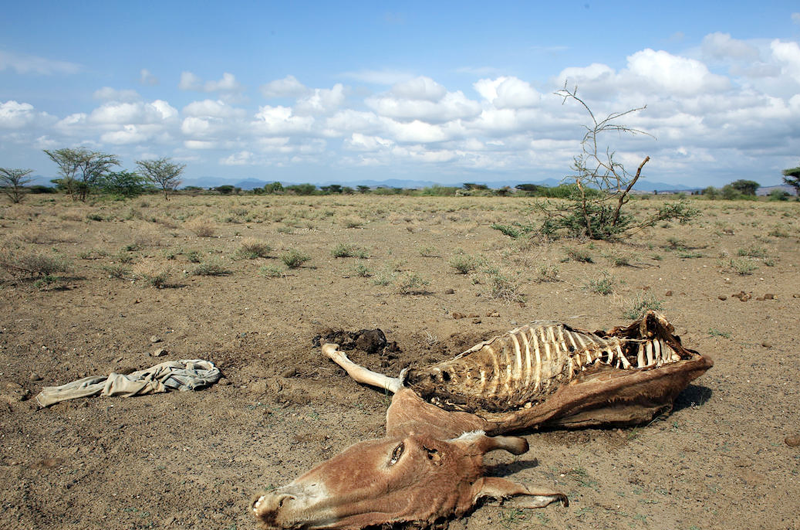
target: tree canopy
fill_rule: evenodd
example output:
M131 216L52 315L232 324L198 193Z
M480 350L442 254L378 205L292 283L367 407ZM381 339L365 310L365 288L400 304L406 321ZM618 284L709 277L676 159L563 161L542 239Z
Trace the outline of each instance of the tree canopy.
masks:
M164 157L159 159L135 161L139 170L144 177L154 184L159 186L163 191L166 200L169 200L169 193L177 188L181 182L179 178L186 166L185 164L179 164L171 162L170 158Z

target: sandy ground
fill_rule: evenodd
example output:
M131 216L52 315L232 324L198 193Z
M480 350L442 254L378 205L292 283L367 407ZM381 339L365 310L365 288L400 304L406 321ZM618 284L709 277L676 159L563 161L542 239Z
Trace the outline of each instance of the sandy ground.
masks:
M716 366L680 396L673 412L639 428L524 433L532 449L525 456L494 455L492 473L568 493L572 505L527 512L486 505L450 525L453 529L508 528L800 529L800 447L793 445L800 432L800 370L794 338L799 334L800 203L694 202L705 214L690 226L662 225L617 243L513 241L490 225L533 222L529 200L516 198L294 197L179 197L167 204L159 196L86 205L34 195L21 205L0 207L0 241L4 250L64 258L71 268L52 284L17 278L0 269L0 528L17 529L255 528L248 509L252 496L264 487L279 486L358 440L382 436L387 395L354 383L312 346L312 337L326 329L381 328L401 351L383 356L354 351L350 357L372 369L394 375L410 364L443 360L481 340L535 319L550 319L589 329L625 324L633 300L646 295L659 304L687 346L713 357ZM203 358L217 363L226 379L207 390L128 398L87 398L38 409L33 398L43 386L61 385L84 376L144 368L168 359ZM287 269L280 257L293 248L312 258L297 269ZM240 249L256 240L271 245L265 257L246 259ZM473 257L477 268L460 275L451 263ZM142 278L160 272L168 275L165 288L155 288ZM361 257L334 257L332 250L346 246ZM639 212L656 206L652 198L629 205ZM592 263L567 258L584 253Z

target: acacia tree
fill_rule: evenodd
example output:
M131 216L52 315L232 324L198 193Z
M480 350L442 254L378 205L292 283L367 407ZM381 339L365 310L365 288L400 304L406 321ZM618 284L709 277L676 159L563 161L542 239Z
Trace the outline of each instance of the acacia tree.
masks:
M570 100L578 103L589 115L590 123L584 126L586 131L581 141L581 153L573 158L572 168L575 174L564 178L575 183L567 205L537 204L538 208L544 212L545 220L540 230L544 235L553 236L562 230L573 236L586 236L592 239L609 239L635 228L643 228L664 220L677 219L681 222L686 222L699 213L696 209L686 207L683 203L667 204L645 219L637 219L621 210L630 201L630 192L642 175L642 170L651 157L645 156L634 174L627 171L623 164L615 160L615 152L608 147L603 148L599 139L604 133L612 132L636 135L649 133L617 123L618 119L646 109L642 107L612 113L603 119L597 118L586 102L577 96L577 87L570 91L565 84L564 88L556 93L565 103Z
M160 186L164 193L165 200L169 200L169 193L177 188L181 184L180 176L187 165L172 163L168 157L161 157L163 158L152 160L141 160L136 162L142 175L154 184Z
M58 166L59 170L60 179L53 179L54 183L66 190L72 199L76 200L75 190L76 186L76 176L78 169L78 158L74 150L66 148L55 150L44 150L50 159Z
M27 176L34 171L30 169L16 169L0 168L0 189L8 196L12 203L20 203L24 196L22 192L23 186L32 180Z
M783 180L786 184L791 186L795 188L797 194L800 198L800 167L797 167L788 169L782 171L783 176Z
M85 201L91 189L97 186L106 176L112 167L120 164L119 158L115 155L91 151L85 148L72 149L64 148L55 151L43 150L59 167L59 172L62 176L59 182L67 191L74 200L78 199Z
M731 183L730 186L744 195L755 196L758 188L760 187L760 184L756 181L740 179Z

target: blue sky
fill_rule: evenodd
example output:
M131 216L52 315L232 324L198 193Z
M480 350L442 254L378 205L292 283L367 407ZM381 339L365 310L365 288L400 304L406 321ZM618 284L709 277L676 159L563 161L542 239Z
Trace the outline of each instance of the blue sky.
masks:
M766 185L780 182L780 169L800 165L800 6L795 2L327 2L108 2L42 2L30 0L0 4L0 164L54 178L56 169L41 149L82 146L119 155L129 170L136 160L166 156L186 164L185 181L213 175L233 182L246 178L292 182L343 182L399 178L451 183L560 178L567 174L588 117L577 107L552 94L568 81L599 115L645 105L646 109L626 118L625 122L654 136L605 138L620 160L633 169L649 154L646 177L653 181L694 186L723 184L744 177Z

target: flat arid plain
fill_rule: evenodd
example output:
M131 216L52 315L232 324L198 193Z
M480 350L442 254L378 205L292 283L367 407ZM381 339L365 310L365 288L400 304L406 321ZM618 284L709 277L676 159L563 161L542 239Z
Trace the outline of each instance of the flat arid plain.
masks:
M800 202L690 201L703 214L690 224L662 224L613 243L576 240L543 241L529 233L513 239L492 225L536 225L540 221L527 198L365 196L177 196L168 202L156 195L120 202L74 203L64 196L31 195L21 204L0 206L0 451L1 527L9 529L125 529L162 528L255 529L248 505L259 490L277 487L357 441L382 435L389 396L353 382L312 344L315 336L328 330L380 329L399 347L389 355L350 351L352 360L393 377L405 366L444 360L483 340L533 320L554 320L589 330L628 324L641 306L659 307L688 347L713 358L715 366L680 395L673 412L637 428L523 432L532 449L524 455L493 454L491 473L523 483L563 491L572 503L529 512L489 504L450 524L450 529L520 529L639 528L701 530L800 529L800 284ZM177 359L210 359L223 371L224 380L205 390L125 398L105 397L78 399L39 410L34 397L43 387L61 385L86 376L132 371ZM655 208L664 198L638 198L627 206L633 213Z

